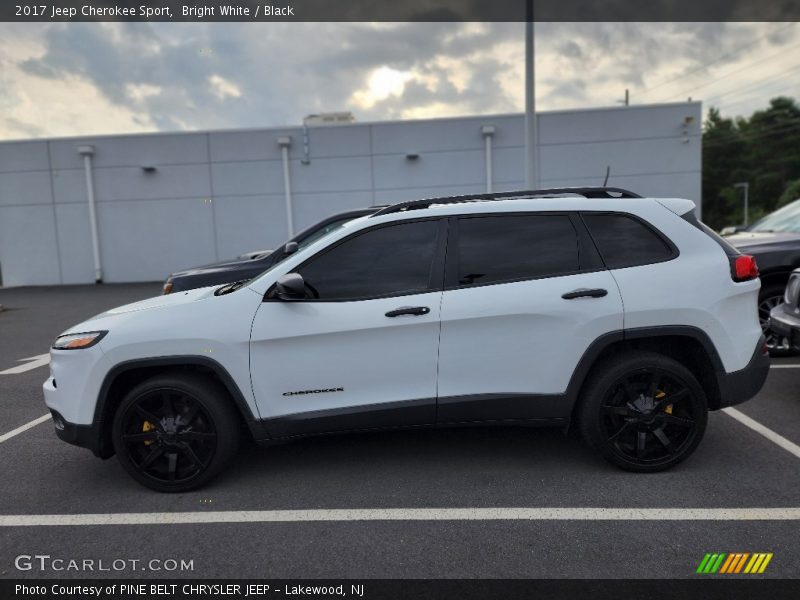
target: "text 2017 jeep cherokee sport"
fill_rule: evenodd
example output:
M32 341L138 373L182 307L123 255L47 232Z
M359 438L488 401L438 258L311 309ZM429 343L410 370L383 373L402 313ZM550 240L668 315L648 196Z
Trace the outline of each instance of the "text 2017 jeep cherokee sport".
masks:
M352 430L473 424L576 425L589 445L613 464L635 471L657 471L689 457L703 437L708 410L743 402L758 393L770 369L756 309L759 281L755 261L726 244L695 218L691 200L642 198L613 188L568 188L405 202L356 220L281 261L253 281L156 297L109 311L64 332L51 350L51 375L43 389L59 436L106 458L116 453L123 467L138 481L161 492L194 489L214 476L233 458L243 431L259 441Z

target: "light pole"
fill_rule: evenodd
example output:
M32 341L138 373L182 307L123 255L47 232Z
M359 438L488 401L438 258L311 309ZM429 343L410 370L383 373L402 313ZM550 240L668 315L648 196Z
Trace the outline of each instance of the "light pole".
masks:
M749 182L741 182L739 183L735 183L733 187L738 189L739 188L743 188L744 202L744 225L746 228L749 224Z

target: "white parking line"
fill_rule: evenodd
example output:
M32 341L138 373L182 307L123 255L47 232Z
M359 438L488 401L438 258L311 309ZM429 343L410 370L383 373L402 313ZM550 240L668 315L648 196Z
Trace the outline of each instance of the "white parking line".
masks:
M48 420L51 418L51 414L48 413L7 433L0 435L0 443L4 442L34 427L35 426Z
M799 446L746 415L740 411L731 407L722 408L722 411L738 421L766 438L800 459L800 446Z
M9 368L0 372L0 375L10 375L23 373L49 364L50 360L50 356L49 353L18 360L18 362L31 361L24 364Z
M779 369L800 368L800 364L773 364L769 367L771 368L776 369Z
M299 510L132 513L86 514L8 515L0 515L0 527L43 526L151 525L172 524L302 522L329 521L341 522L358 521L459 521L492 520L528 521L537 520L570 520L593 521L616 520L633 521L731 521L800 520L800 507L781 508L477 508L397 508L375 509L321 509Z

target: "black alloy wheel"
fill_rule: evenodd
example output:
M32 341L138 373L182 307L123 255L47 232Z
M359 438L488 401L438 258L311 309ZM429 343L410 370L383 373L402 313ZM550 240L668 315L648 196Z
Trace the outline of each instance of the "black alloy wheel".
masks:
M122 465L139 482L157 491L186 491L200 486L217 473L233 456L237 447L238 430L236 416L231 409L229 400L214 381L182 375L156 377L138 386L125 397L115 416L112 436L116 452Z
M615 363L610 363L589 381L587 398L582 408L579 420L585 440L609 461L625 469L636 471L657 471L671 467L690 455L702 439L707 419L707 407L705 395L693 375L682 364L663 356L643 351L643 353L623 355Z

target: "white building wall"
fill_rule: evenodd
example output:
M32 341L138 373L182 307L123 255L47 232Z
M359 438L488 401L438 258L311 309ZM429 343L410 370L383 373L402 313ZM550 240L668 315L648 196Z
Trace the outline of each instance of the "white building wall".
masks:
M162 280L172 271L235 256L249 250L275 247L288 237L279 136L292 137L289 153L295 230L301 229L337 211L416 198L482 192L486 185L483 125L493 125L493 188L498 191L523 188L523 115L488 115L476 117L309 127L310 163L303 164L303 127L211 132L88 137L0 143L0 271L4 285L92 283L94 278L83 162L75 147L84 144L94 145L93 170L104 281L114 282ZM538 116L538 151L540 187L602 185L607 166L612 167L608 185L627 188L643 195L685 197L701 203L701 106L699 102L543 113ZM144 172L142 166L156 166L156 172Z

